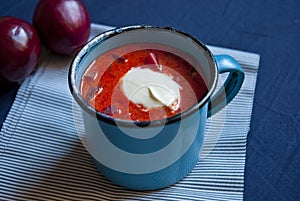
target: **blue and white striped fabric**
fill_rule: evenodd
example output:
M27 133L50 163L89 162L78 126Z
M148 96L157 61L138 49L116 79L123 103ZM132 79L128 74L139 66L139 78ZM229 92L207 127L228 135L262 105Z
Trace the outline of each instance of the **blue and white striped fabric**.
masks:
M60 57L50 54L45 54L38 70L33 76L25 80L20 89L0 133L0 200L243 200L244 172L246 152L246 140L249 129L259 60L259 55L250 53L209 46L213 53L217 54L224 53L233 56L245 70L246 78L240 93L226 108L208 120L204 145L198 164L188 176L178 183L170 187L161 190L142 192L131 191L110 183L96 169L88 153L82 144L77 134L82 128L74 127L74 119L76 122L76 107L69 91L67 80L67 71L71 58ZM109 28L101 25L92 25L92 36Z

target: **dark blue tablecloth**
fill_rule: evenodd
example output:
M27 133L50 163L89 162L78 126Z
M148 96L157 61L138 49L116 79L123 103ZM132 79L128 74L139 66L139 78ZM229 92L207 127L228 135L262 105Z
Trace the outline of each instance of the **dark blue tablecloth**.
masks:
M194 0L173 0L169 1L157 0L132 0L128 1L120 0L101 1L97 0L83 0L90 13L92 22L114 26L119 26L137 24L151 24L172 26L190 33L206 44L258 53L261 57L252 117L251 129L248 135L245 181L244 201L261 200L288 200L300 200L300 118L300 5L300 1L291 1L268 0L264 1L256 0L241 1L223 0L204 1ZM31 22L34 9L38 1L32 0L9 0L0 2L0 16L10 15L18 17ZM0 81L0 127L11 105L18 88L18 84L5 84Z

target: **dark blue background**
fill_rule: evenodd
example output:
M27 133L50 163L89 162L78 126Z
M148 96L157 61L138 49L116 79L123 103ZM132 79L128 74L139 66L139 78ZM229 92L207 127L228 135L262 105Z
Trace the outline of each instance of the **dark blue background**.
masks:
M205 1L197 0L117 0L83 0L90 13L92 22L114 26L119 26L137 24L146 24L167 25L188 32L207 44L253 52L260 54L261 58L255 96L251 127L248 137L245 177L244 201L263 200L289 200L300 200L300 105L300 1L296 0L285 1L279 0L249 0L245 1L237 0L210 0ZM0 7L0 16L9 15L18 17L31 22L34 9L37 2L36 0L1 0ZM18 89L18 84L5 84L0 82L0 127Z

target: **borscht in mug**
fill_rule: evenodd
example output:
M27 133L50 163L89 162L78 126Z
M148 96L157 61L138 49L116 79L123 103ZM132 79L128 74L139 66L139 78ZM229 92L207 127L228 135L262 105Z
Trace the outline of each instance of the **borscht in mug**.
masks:
M102 54L91 63L83 75L80 88L84 99L99 112L119 119L137 121L148 121L157 120L170 117L178 114L186 110L194 105L206 94L208 90L203 77L192 65L199 65L196 61L192 64L180 57L186 53L170 46L152 43L136 43L121 46L108 51Z

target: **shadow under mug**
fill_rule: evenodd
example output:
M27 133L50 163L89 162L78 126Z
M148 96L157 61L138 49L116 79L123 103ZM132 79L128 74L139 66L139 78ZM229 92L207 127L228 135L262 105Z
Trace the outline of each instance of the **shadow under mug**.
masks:
M203 145L204 133L207 118L216 113L230 102L239 91L244 79L244 74L240 65L231 57L227 55L218 55L214 56L206 46L190 35L181 31L168 27L143 26L139 25L118 28L101 33L85 45L77 54L71 64L68 77L70 90L74 98L82 109L88 151L91 155L98 170L106 177L114 183L130 189L139 190L156 190L174 184L186 176L194 167L198 161L199 154ZM184 52L199 63L204 74L208 92L197 104L177 115L161 120L155 120L151 122L136 122L119 119L98 112L84 100L80 92L80 84L82 76L92 61L105 52L120 46L133 43L158 43L174 47ZM219 73L229 73L221 89L215 92Z

